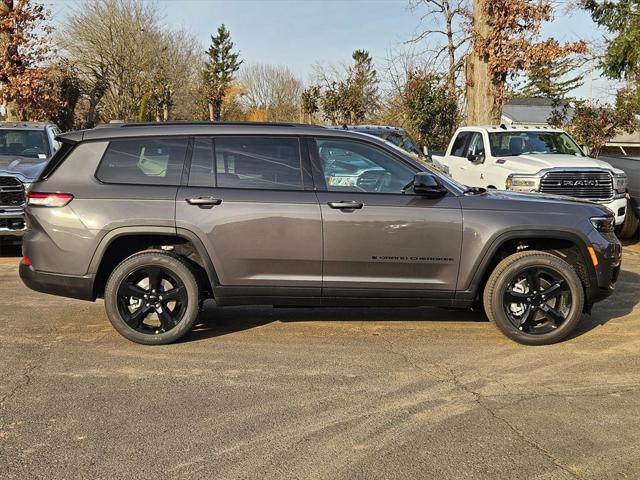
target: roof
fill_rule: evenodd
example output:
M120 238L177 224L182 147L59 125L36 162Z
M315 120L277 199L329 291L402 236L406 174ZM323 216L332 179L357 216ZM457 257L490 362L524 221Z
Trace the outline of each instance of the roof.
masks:
M465 127L483 129L489 132L521 131L535 130L536 131L548 131L561 132L564 130L550 126L546 124L542 125L532 124L503 124L501 125L481 125L479 126L471 125L461 128L467 128Z
M502 113L503 121L510 124L525 124L546 125L554 110L553 100L546 98L518 98L509 100L503 107ZM570 120L574 114L574 109L567 105L566 120Z
M0 122L0 128L5 129L28 130L44 130L48 126L52 126L54 125L49 123L31 122Z
M72 143L89 140L166 135L179 136L218 135L234 135L259 134L302 136L309 135L340 136L344 137L361 138L358 133L346 131L342 129L328 129L321 126L289 123L247 122L224 122L220 123L210 122L163 122L159 123L110 123L91 129L64 133L57 137Z

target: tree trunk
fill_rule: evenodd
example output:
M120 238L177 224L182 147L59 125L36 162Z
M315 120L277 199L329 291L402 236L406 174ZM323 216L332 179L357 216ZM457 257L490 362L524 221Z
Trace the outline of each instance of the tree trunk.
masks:
M467 114L467 125L499 124L501 120L501 110L502 110L500 89L504 89L504 81L496 80L491 73L486 55L480 55L474 47L467 60L465 73L466 79ZM488 0L473 0L473 10L474 36L487 38L491 33L485 4Z
M214 107L212 102L210 102L208 103L209 115L209 120L213 122L215 120L214 115Z
M11 36L11 27L0 31L0 46L3 50L0 54L1 58L6 58L7 54L6 50ZM19 120L17 111L18 109L17 105L13 102L7 102L5 105L5 113L7 121L15 121ZM13 0L0 0L0 17L7 15L13 10L14 6ZM2 79L3 82L6 79Z

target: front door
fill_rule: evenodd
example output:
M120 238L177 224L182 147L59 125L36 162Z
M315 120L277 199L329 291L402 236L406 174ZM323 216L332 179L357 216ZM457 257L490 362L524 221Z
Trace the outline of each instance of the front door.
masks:
M321 214L308 169L302 168L301 141L296 137L216 136L217 137L195 137L190 165L188 185L179 189L176 201L176 227L193 230L202 240L213 263L222 289L240 287L236 292L270 295L289 295L320 296L322 269L322 233Z
M389 151L366 141L335 138L317 138L311 141L310 152L317 174L315 178L323 221L323 296L376 295L396 297L435 294L440 297L451 296L456 284L462 237L462 214L458 198L451 193L440 199L429 199L413 194L410 186L417 169Z

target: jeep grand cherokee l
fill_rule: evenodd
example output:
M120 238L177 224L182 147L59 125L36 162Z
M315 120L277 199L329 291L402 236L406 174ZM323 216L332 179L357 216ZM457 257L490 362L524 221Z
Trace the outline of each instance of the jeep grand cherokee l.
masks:
M192 328L204 299L213 298L218 307L234 305L311 306L433 306L466 307L483 304L488 316L506 336L524 344L545 344L558 341L573 331L583 312L612 292L620 268L621 248L613 233L613 217L603 206L560 197L467 188L417 162L382 140L347 131L289 124L120 124L60 135L63 146L31 188L26 209L28 229L24 239L20 276L33 290L88 300L104 298L107 315L116 330L128 339L145 344L162 344L178 340ZM340 182L345 171L363 171L361 177ZM360 168L363 160L376 166L374 170Z

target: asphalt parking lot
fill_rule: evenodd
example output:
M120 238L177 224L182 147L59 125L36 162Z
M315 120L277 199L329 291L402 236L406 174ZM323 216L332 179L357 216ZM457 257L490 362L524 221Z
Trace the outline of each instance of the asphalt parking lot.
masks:
M512 343L474 313L436 309L207 309L200 325L185 342L171 346L143 347L124 340L110 327L100 302L92 304L28 292L17 278L17 257L0 257L0 477L4 479L147 478L283 479L492 478L565 479L640 478L640 247L625 247L623 270L616 293L585 317L575 337L550 347L525 347Z

